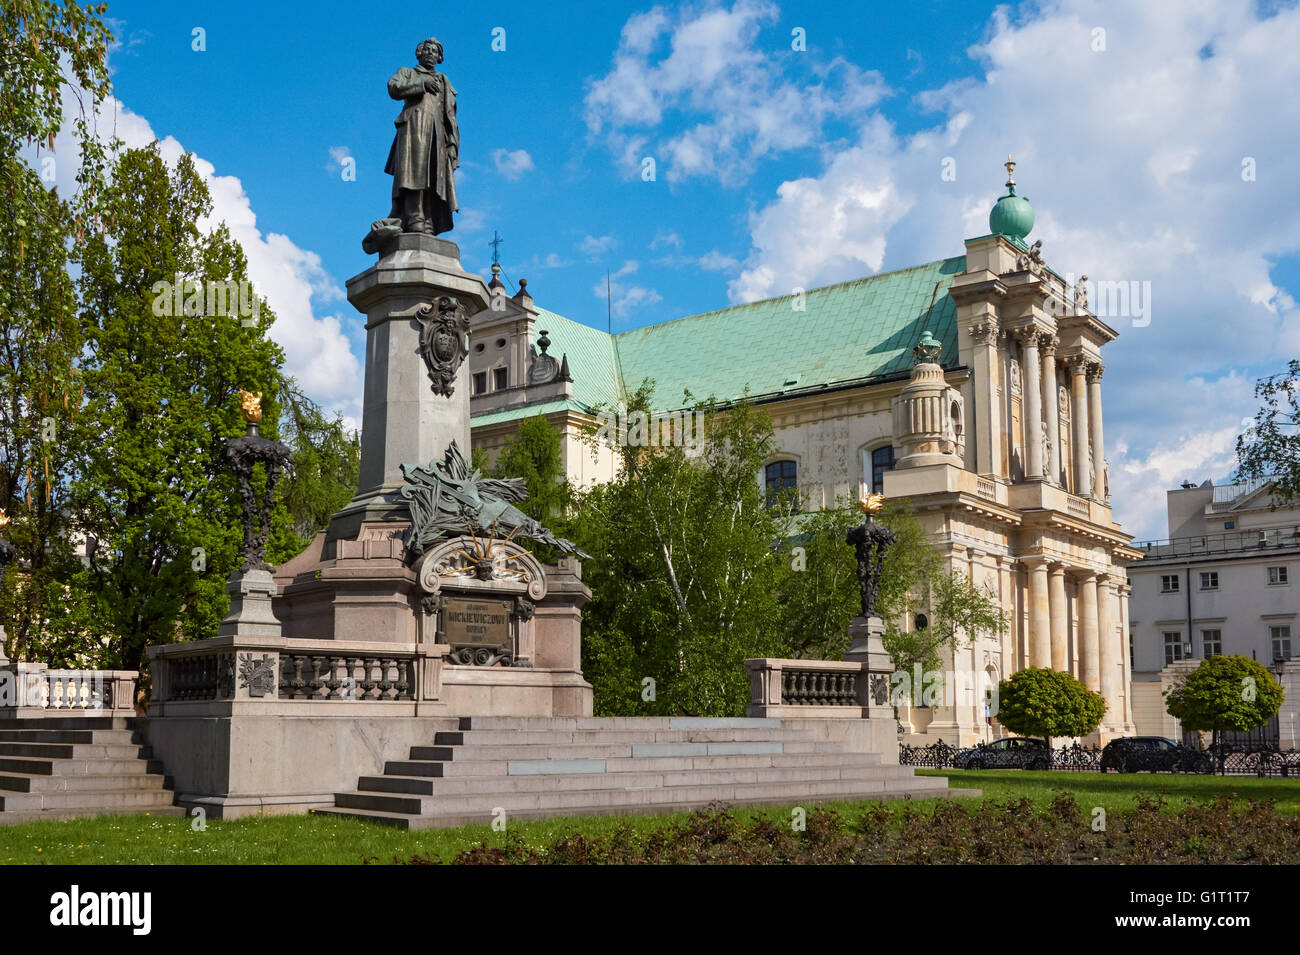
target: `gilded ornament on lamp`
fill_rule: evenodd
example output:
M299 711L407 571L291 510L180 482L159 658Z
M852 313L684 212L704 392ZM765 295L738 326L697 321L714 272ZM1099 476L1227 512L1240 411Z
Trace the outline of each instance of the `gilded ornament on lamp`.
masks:
M256 394L240 389L241 411L246 422L253 424L260 424L262 420L262 414L261 401L263 396L260 392Z

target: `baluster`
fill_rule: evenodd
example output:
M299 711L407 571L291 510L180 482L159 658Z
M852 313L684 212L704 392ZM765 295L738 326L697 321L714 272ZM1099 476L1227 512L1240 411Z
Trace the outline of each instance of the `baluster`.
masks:
M398 660L398 666L397 699L402 700L407 700L411 699L411 680L410 675L411 661L407 660Z
M283 699L292 698L292 670L291 655L282 653L279 659L277 690L277 699Z
M396 699L397 695L396 682L396 660L392 658L382 658L380 662L382 680L379 685L380 693L380 698L389 701Z
M377 662L376 658L370 657L362 658L363 677L361 688L361 699L372 700L379 698L378 682L375 678L375 671Z
M327 695L325 688L325 675L324 671L325 659L318 656L311 656L307 658L310 675L308 698L313 699L319 699Z
M306 658L301 655L295 654L290 656L292 669L291 674L292 699L304 698L305 694L306 682L303 675L303 665Z
M341 695L341 689L343 682L339 672L345 663L343 657L329 657L329 679L326 684L329 692L329 699L338 699Z

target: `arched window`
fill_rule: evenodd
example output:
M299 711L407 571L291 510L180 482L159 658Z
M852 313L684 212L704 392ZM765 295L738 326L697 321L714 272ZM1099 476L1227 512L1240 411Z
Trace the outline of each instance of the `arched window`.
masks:
M768 506L773 506L776 502L784 497L788 497L792 499L795 506L797 506L797 463L792 460L780 460L766 465L764 472L764 480Z
M892 446L884 446L871 451L871 483L872 493L883 493L883 477L884 473L894 468L894 450Z

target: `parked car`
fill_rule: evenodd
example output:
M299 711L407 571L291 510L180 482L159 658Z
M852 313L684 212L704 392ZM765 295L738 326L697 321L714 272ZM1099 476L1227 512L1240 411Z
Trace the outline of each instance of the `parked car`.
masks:
M1033 738L1009 737L980 745L961 753L954 761L954 767L964 769L1025 769L1044 770L1050 767L1051 757L1050 750L1044 740Z
M1140 771L1198 773L1207 774L1213 772L1214 764L1210 753L1192 748L1162 737L1129 737L1113 740L1104 747L1100 765L1102 772L1112 769L1120 773L1131 773Z

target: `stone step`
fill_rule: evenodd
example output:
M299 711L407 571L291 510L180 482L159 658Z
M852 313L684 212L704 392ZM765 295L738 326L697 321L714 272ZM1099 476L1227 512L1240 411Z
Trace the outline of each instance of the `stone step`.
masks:
M562 731L595 730L647 732L686 730L754 729L778 731L782 728L782 720L769 718L634 717L476 717L460 717L460 730L491 730Z
M65 775L107 773L112 774L161 773L162 769L157 761L134 758L94 759L67 759L9 756L0 758L0 772L40 775Z
M16 794L0 793L0 813L6 815L10 812L36 811L50 809L60 810L91 809L108 811L130 809L139 811L170 807L174 801L173 792L162 790L113 788L109 789L38 792Z
M358 781L358 791L362 792L432 795L572 789L690 785L729 781L738 783L785 782L818 779L866 778L874 774L886 778L914 778L909 767L866 765L850 766L776 767L745 769L679 770L663 772L613 772L570 775L463 776L456 777L366 776Z
M0 756L22 756L52 759L109 759L148 758L147 747L129 743L90 743L82 744L78 743L0 742Z
M798 754L772 753L770 754L667 757L609 758L604 760L604 772L646 772L724 768L743 769L782 766L855 765L880 765L880 754L852 753L832 753ZM503 777L509 774L511 760L413 761L390 761L385 764L385 775L433 777L481 776ZM550 768L557 772L563 772L558 764Z
M43 774L22 774L0 773L0 790L23 793L38 792L103 790L122 789L145 789L160 790L165 787L165 776L137 772L112 774L94 773L55 775Z
M646 743L710 742L816 741L820 738L806 729L737 729L657 730L652 732L629 730L552 730L476 729L465 731L439 732L434 736L433 745L584 745Z
M509 744L478 745L470 743L453 746L412 746L408 757L415 761L528 760L549 759L575 760L588 759L749 755L787 753L839 753L845 751L842 743L799 741L763 740L738 742L680 742L670 743L640 742L558 745L543 743L513 745Z
M16 743L103 744L130 745L139 743L136 733L127 729L93 729L61 730L40 728L0 730L0 743L18 742Z
M805 799L836 797L843 799L874 798L891 791L924 792L947 791L947 779L942 777L885 776L877 771L863 778L833 779L812 778L773 782L714 781L677 785L650 784L642 787L622 786L570 789L550 788L519 791L496 791L426 796L369 792L336 793L336 806L426 816L477 811L488 821L497 807L507 810L554 810L558 815L575 808L651 805L699 800L741 804L750 799L780 799L795 804Z
M677 795L672 802L636 803L618 806L604 805L572 806L561 811L545 808L507 810L507 822L564 817L582 817L596 815L641 815L691 811L707 807L716 800L704 795ZM409 829L441 828L491 823L493 817L480 811L447 811L425 816L388 812L381 810L336 807L317 811L321 814L343 816ZM853 796L834 795L829 797L795 798L783 793L749 797L728 804L751 807L803 805L807 809L830 802L861 801ZM973 789L941 789L928 788L901 788L862 795L861 799L935 798L978 797L981 791Z
M19 719L0 717L0 730L27 729L35 728L57 730L67 729L72 730L88 730L129 729L134 717L90 716L70 716L62 717L45 716Z
M187 810L183 807L169 805L137 809L117 807L89 807L70 809L29 810L5 812L0 812L0 825L52 820L71 820L94 817L140 815L147 814L153 817L187 817Z

